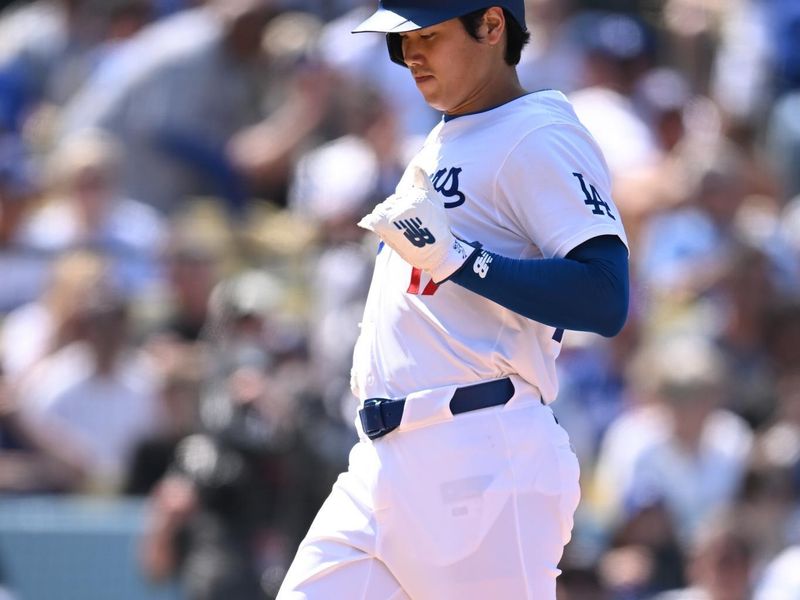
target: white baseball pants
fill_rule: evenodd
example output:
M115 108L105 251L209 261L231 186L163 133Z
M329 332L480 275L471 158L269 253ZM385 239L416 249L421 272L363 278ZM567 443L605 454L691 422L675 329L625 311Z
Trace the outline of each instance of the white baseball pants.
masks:
M278 600L477 600L498 599L555 600L559 561L573 525L573 515L579 500L579 467L565 431L556 422L550 409L541 404L537 389L512 376L516 391L508 404L452 416L448 407L455 386L411 394L407 400L402 422L396 430L373 442L363 438L351 451L348 471L339 477L299 549L278 596Z

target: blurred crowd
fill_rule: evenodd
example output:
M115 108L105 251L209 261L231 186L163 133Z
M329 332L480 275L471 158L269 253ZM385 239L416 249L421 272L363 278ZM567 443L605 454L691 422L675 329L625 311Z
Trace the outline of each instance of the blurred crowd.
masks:
M374 6L374 0L33 0L0 3L0 321L0 493L131 495L150 499L137 568L155 582L179 579L189 600L272 598L298 543L356 441L348 373L377 243L354 223L392 191L406 163L441 116L426 107L407 72L388 60L383 37L349 32ZM800 4L795 0L528 0L531 40L518 71L528 91L555 88L565 92L604 150L631 245L632 307L627 326L614 340L568 331L559 363L561 390L555 409L581 460L584 497L561 568L560 600L786 600L800 598Z

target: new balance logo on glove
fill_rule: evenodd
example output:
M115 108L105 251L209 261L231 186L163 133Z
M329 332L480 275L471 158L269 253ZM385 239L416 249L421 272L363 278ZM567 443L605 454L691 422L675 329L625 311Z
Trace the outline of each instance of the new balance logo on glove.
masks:
M490 254L483 250L481 254L473 263L473 271L483 279L487 276L489 269L490 264L494 258Z
M378 234L386 244L406 262L413 267L412 274L424 271L430 274L435 285L444 281L462 266L475 249L467 243L456 238L450 228L450 223L439 193L433 188L428 173L418 166L413 166L398 186L400 190L376 206L371 213L362 218L357 225ZM411 290L415 287L412 280Z
M423 228L421 219L417 218L412 218L393 222L396 228L404 231L404 236L416 247L421 248L428 244L432 244L436 242L435 238L428 228Z

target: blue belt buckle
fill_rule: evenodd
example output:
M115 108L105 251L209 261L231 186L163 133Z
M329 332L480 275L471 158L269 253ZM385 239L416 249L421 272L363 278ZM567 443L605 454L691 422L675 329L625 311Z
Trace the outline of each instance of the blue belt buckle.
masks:
M370 438L379 437L386 428L381 407L383 399L365 399L363 407L359 412L361 423L365 433Z

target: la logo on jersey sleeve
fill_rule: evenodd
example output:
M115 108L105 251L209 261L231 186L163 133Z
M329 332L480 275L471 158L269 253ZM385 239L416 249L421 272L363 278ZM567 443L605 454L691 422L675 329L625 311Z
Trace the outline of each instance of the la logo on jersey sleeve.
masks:
M612 213L609 204L603 200L594 185L589 184L588 187L583 174L575 172L571 174L578 179L582 191L585 197L584 202L587 206L593 207L592 213L598 215L604 215L616 221L616 217Z

